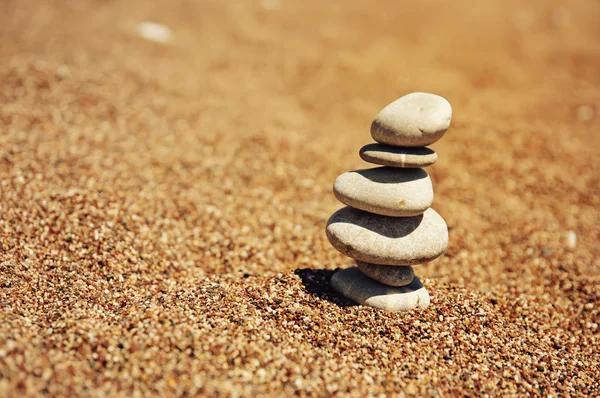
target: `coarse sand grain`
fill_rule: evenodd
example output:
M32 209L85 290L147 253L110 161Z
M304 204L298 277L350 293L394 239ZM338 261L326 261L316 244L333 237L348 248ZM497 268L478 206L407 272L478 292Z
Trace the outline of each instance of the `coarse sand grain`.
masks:
M0 396L169 396L174 395L299 396L596 396L600 394L600 272L600 72L600 3L588 1L382 1L374 8L365 2L177 0L78 1L6 0L0 16ZM330 189L341 172L366 167L357 151L371 141L369 127L374 116L395 98L413 91L433 92L447 98L453 107L453 123L443 139L433 145L439 160L428 170L436 193L432 206L448 223L450 244L444 256L414 269L432 297L428 309L394 314L351 304L332 291L329 281L334 270L354 265L329 245L324 231L328 216L340 207ZM141 37L135 27L146 21L168 28L169 41L157 42Z

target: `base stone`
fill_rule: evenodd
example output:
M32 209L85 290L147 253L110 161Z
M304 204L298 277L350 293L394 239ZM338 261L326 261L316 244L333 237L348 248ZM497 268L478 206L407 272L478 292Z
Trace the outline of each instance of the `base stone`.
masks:
M398 287L394 287L383 284L372 279L363 274L357 267L352 267L336 272L331 279L331 284L334 289L345 297L358 303L391 312L405 311L418 308L426 308L430 303L430 295L416 276L409 285Z

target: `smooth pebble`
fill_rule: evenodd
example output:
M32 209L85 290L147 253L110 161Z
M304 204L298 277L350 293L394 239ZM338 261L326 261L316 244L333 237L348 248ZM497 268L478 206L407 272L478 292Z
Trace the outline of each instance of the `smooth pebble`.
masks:
M334 183L333 190L335 197L341 202L349 206L376 214L395 217L406 217L420 215L431 206L434 197L432 183L428 174L422 169L401 169L388 167L377 168L347 172L339 176Z
M390 286L404 286L410 284L414 277L414 269L410 266L395 266L376 264L369 263L361 261L356 261L359 270L367 276L377 281Z
M410 147L420 147L429 145L439 140L444 134L450 125L452 110L450 103L443 97L427 93L416 92L404 96L391 103L378 113L371 125L371 134L374 140L380 143L397 146Z
M340 270L333 275L331 279L331 284L334 289L345 297L363 305L366 305L387 311L392 312L406 311L418 308L426 308L430 303L430 298L429 294L419 279L415 277L409 285L398 287L388 286L370 278L360 272L356 266L351 268Z
M370 163L393 167L404 168L418 168L430 166L436 162L438 157L436 152L429 148L423 147L398 147L384 144L372 143L362 147L359 152L360 157L365 161Z
M424 214L412 217L388 217L374 214L349 207L344 207L333 214L328 221L326 229L327 236L330 242L338 251L354 259L375 264L394 265L410 265L428 262L440 256L448 246L448 232L446 223L436 211L430 208L426 210Z

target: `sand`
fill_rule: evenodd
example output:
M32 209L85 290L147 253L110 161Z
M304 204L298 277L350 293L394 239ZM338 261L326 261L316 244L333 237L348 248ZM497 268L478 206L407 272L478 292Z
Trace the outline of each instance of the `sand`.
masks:
M386 1L371 9L359 0L331 3L315 1L72 1L8 0L0 13L0 386L0 396L139 396L200 395L263 396L472 395L594 396L600 394L600 302L598 288L600 281L600 138L600 3L587 1L402 2ZM454 108L452 127L433 147L440 159L429 170L435 190L434 208L448 221L450 242L446 255L414 270L432 296L429 309L393 315L351 304L330 290L331 272L353 264L329 245L324 231L328 216L341 207L331 192L332 183L341 172L367 167L357 151L370 141L369 126L379 109L411 91L433 92L447 98ZM139 23L159 23L172 32L156 42L139 36Z

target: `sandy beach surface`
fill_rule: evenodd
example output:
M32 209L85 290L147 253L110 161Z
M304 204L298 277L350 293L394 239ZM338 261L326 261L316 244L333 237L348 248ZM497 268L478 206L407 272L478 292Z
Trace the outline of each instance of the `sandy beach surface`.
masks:
M552 1L337 1L247 0L217 1L3 0L0 17L0 397L47 396L379 396L600 396L600 2L587 0ZM373 117L392 100L412 91L432 92L446 97L455 109L450 131L433 147L440 159L428 169L436 192L433 207L448 223L450 244L445 256L414 269L433 297L429 309L393 314L349 303L330 289L333 270L354 264L330 246L325 234L326 220L341 204L332 196L332 183L344 171L369 167L357 154L361 146L372 141L368 130Z

